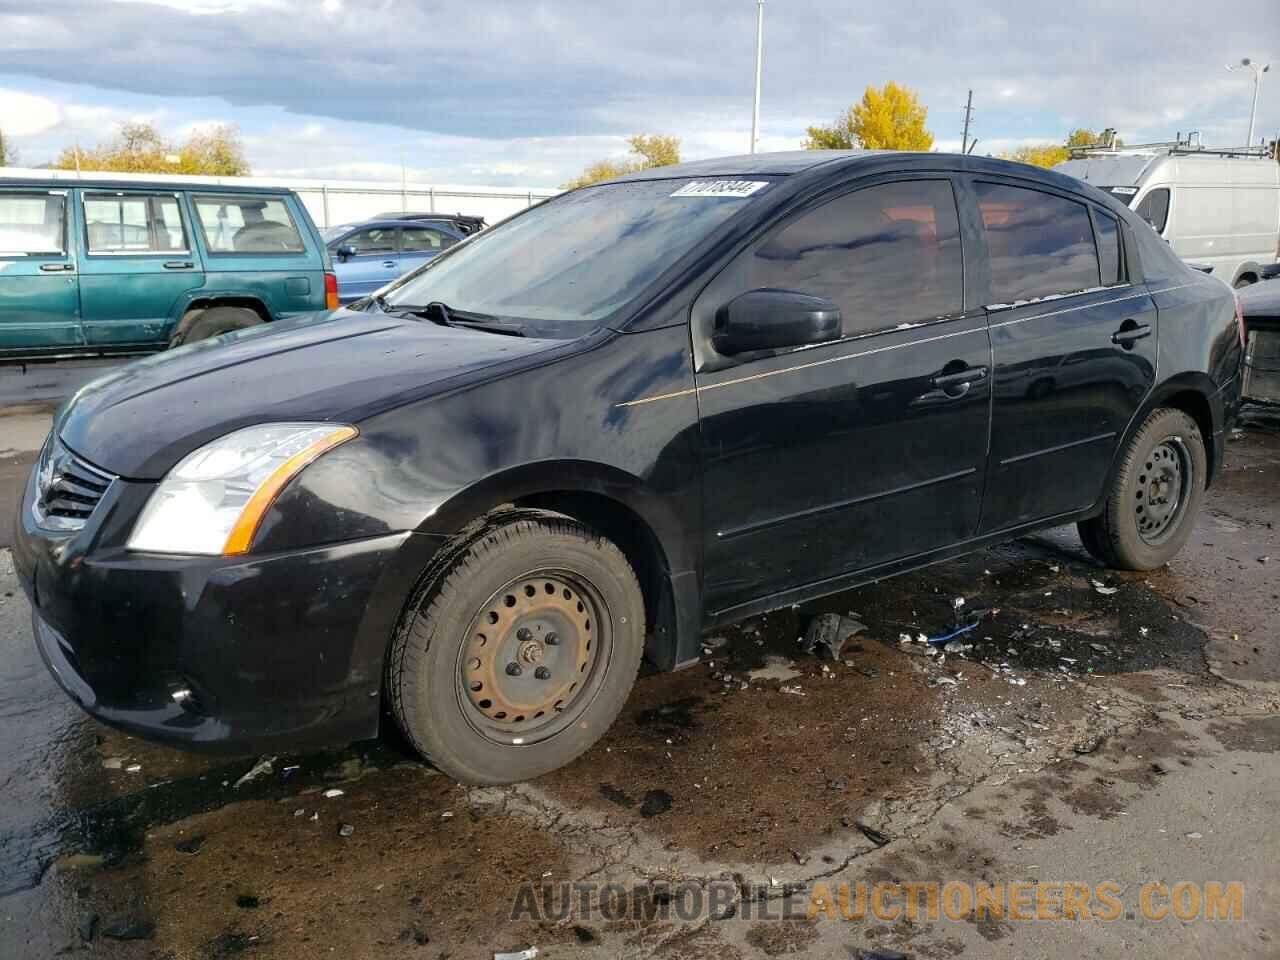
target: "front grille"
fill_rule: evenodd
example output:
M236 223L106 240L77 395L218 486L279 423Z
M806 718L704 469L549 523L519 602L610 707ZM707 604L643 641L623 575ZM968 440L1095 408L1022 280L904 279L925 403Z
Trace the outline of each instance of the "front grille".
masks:
M89 464L68 450L55 435L50 435L42 451L38 466L36 500L34 505L37 522L43 527L60 530L77 530L83 527L108 489L115 477Z

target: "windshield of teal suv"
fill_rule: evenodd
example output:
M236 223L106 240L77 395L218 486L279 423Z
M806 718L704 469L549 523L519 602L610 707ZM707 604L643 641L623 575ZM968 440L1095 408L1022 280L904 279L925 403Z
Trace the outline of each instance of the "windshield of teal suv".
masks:
M771 188L768 180L673 179L606 184L572 191L474 236L390 288L378 302L386 310L406 309L441 303L454 315L474 315L519 324L535 336L575 337L601 325L633 301L668 269L712 232Z

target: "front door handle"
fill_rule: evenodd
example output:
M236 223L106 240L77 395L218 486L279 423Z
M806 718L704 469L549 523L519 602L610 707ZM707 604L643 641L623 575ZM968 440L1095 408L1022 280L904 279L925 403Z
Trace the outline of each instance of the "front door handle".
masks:
M40 270L46 272L70 272L75 270L74 265L67 263L47 263L40 265Z
M984 366L966 368L952 373L935 375L931 380L931 386L945 391L968 386L986 379L989 370Z
M382 263L384 268L395 268L397 265L397 261L391 260L387 260Z
M194 264L190 261L167 261L163 263L163 267L170 270L189 269L193 268Z
M1151 335L1152 331L1150 324L1140 323L1132 319L1126 319L1122 324L1119 330L1114 333L1111 339L1114 344L1120 345L1127 350L1132 349L1135 342Z

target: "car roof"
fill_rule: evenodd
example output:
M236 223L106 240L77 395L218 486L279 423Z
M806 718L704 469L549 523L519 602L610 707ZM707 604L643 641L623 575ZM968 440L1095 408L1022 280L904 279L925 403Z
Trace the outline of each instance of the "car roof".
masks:
M331 230L342 230L347 232L359 229L366 229L371 227L400 228L404 227L427 226L452 235L458 235L458 231L440 221L436 221L428 223L421 221L402 220L381 218L366 220L334 225L333 227L325 228L323 232L327 233Z
M837 161L871 155L878 151L854 150L797 150L780 152L750 154L706 159L647 169L616 178L616 181L626 181L716 176L787 175L803 172L817 166Z
M289 195L294 192L291 188L282 186L231 185L202 182L151 181L143 179L114 179L107 177L12 178L0 176L0 189L12 187L51 189L55 190L77 188L116 190L142 189L168 193L183 191L214 195L251 194Z

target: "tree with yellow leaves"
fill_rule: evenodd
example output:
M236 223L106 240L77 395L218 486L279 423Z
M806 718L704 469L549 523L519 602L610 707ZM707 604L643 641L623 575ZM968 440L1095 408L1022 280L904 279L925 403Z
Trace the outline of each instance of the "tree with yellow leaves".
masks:
M624 161L604 160L589 165L580 176L564 184L564 189L573 189L608 180L641 170L680 163L679 139L672 136L639 134L628 138L632 158Z
M1002 153L1001 158L1045 168L1051 168L1062 162L1070 159L1070 148L1093 145L1100 142L1104 137L1086 128L1077 128L1069 133L1062 144L1047 143L1027 145L1010 152ZM1116 138L1113 143L1117 147L1123 146L1123 140ZM1104 134L1114 134L1113 130L1108 129Z
M805 149L849 149L854 148L926 151L932 148L934 137L926 128L928 108L920 104L917 94L908 87L890 81L880 88L868 85L860 102L853 105L831 126L808 127L808 136L803 145Z
M164 137L152 124L143 122L121 123L117 137L89 149L75 147L65 148L51 166L58 169L77 169L94 171L226 176L247 176L250 171L237 128L224 125L194 131L185 142L178 144Z

